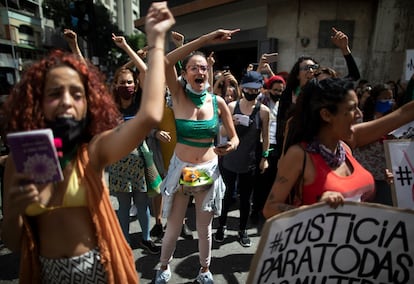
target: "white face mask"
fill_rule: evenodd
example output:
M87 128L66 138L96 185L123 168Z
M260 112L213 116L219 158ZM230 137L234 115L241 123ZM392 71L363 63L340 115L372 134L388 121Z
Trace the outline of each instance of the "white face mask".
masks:
M193 89L189 83L186 83L186 90L187 90L193 93L198 95L202 95L208 88L210 86L208 82L206 82L205 85L204 91L203 89L201 92L197 92L194 90Z

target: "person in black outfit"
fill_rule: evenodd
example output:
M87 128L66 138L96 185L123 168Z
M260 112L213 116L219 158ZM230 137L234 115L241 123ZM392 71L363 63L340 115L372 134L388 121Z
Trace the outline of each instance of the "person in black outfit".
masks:
M312 78L317 77L319 80L328 77L337 77L335 70L331 69L334 72L324 72L313 58L309 56L301 56L297 60L289 74L287 81L286 88L282 95L280 100L277 121L276 142L277 140L276 155L278 160L283 154L283 148L286 132L285 134L286 123L293 113L294 107L296 103L296 98L300 93L303 86ZM332 30L333 34L331 37L332 42L341 50L347 65L348 73L349 74L344 77L350 80L355 81L359 80L360 74L357 66L350 49L347 35L342 32L337 30L333 26ZM319 77L323 73L328 76Z
M233 202L233 193L237 182L238 191L240 198L240 218L238 238L240 243L243 247L251 247L251 242L246 230L251 206L250 201L252 193L256 184L256 180L259 172L263 173L268 167L269 139L269 108L257 100L260 90L263 85L263 78L261 74L255 71L248 71L241 81L241 86L244 97L229 104L236 130L240 143L237 149L223 157L222 162L221 172L226 188L223 204L222 212L219 218L219 227L214 236L215 242L223 242L229 208ZM263 141L263 147L260 138L262 137Z

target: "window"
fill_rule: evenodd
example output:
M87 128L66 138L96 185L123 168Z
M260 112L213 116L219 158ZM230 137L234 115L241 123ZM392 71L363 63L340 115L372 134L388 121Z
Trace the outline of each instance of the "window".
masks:
M20 25L19 28L19 32L27 35L32 36L34 35L34 31L32 27L25 25Z

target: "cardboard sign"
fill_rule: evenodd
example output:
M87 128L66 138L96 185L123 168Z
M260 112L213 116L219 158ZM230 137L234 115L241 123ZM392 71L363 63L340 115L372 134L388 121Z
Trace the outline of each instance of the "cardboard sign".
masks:
M405 69L404 68L405 74L405 80L408 81L409 81L414 72L414 49L407 49L406 52Z
M316 284L361 283L368 284L414 283L414 227L412 223L414 211L376 204L353 202L348 202L334 210L325 203L321 203L292 210L275 216L267 221L263 229L259 245L251 264L247 283L295 284L300 283Z
M400 139L402 140L385 140L384 143L387 166L392 172L394 177L394 181L392 185L391 184L392 190L393 205L400 208L405 208L414 209L414 140Z

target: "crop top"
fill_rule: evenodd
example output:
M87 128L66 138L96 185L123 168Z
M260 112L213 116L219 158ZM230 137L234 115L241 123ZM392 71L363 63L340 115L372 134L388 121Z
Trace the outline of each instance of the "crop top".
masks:
M214 145L214 139L218 133L219 128L217 100L215 95L211 95L212 97L214 113L213 118L209 120L193 120L179 119L175 119L176 127L177 138L177 142L190 146L203 148L210 147ZM211 142L207 142L193 141L188 139L204 139L206 138L210 138L213 140Z
M369 196L373 194L375 189L373 177L371 173L361 166L357 160L352 155L348 147L345 147L346 151L346 158L351 164L353 168L351 175L347 176L339 176L330 168L320 154L314 153L309 153L314 165L316 172L314 183L303 186L302 201L304 205L314 204L314 203L318 202L323 192L330 191L340 192L344 196L345 200L360 201L364 201Z
M75 166L70 176L67 188L64 195L62 205L56 206L46 207L45 205L38 203L33 203L29 205L26 209L26 215L31 216L36 216L59 208L78 207L87 207L86 195L86 191L84 185L80 184L78 178L78 172Z

